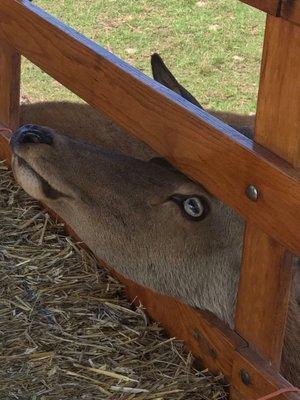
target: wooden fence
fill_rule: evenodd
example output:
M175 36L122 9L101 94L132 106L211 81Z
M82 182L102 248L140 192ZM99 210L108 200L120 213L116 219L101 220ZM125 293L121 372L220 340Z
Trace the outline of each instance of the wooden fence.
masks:
M292 387L279 373L292 271L291 252L300 255L300 54L300 2L288 0L246 0L243 1L268 13L267 17L256 120L255 141L251 141L232 128L163 87L99 46L63 24L26 0L0 0L0 119L2 126L14 129L18 124L20 77L20 55L24 56L80 97L115 121L129 132L144 141L191 178L202 183L210 192L241 214L247 222L245 235L243 259L234 330L229 329L213 316L193 309L172 298L155 293L119 276L126 283L128 296L132 298L138 297L145 306L150 316L161 322L168 332L185 341L188 348L212 370L221 370L231 383L231 395L233 399L254 399L281 388ZM8 134L0 136L0 157L9 157ZM253 184L261 194L256 202L247 197L246 189ZM282 393L278 399L300 399L296 393Z

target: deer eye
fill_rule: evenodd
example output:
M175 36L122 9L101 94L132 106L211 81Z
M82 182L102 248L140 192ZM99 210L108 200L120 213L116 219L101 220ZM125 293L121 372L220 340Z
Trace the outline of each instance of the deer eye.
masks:
M208 200L203 196L194 195L192 196L185 196L177 194L178 195L172 195L170 199L177 203L183 212L186 217L195 221L203 220L206 217L210 210Z
M194 218L198 218L202 216L205 210L204 211L204 207L201 201L198 197L190 197L192 198L187 198L187 199L183 201L183 207L185 212L190 216Z

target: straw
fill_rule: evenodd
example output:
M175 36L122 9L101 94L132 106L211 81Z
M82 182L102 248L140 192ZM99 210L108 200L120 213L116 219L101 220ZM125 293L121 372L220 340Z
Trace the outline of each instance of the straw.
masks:
M0 399L29 399L44 400L103 399L122 400L197 399L225 399L225 393L222 376L214 377L206 371L197 370L192 356L184 350L184 346L173 338L167 338L161 328L154 322L149 321L142 307L135 308L125 299L122 286L111 277L97 262L93 257L83 250L64 232L63 224L52 219L41 208L38 202L32 199L15 183L6 167L0 161L0 349Z

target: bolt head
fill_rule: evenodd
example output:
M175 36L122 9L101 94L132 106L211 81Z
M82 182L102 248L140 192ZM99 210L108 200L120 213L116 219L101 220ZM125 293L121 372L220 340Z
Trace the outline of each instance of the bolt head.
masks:
M250 378L250 377L249 373L245 370L241 370L240 373L240 377L242 381L245 385L249 385L251 383Z
M196 340L199 340L200 338L200 334L198 329L196 327L193 331L193 335Z
M247 187L246 192L246 194L248 198L252 201L257 201L259 197L259 192L257 188L253 185L251 184Z

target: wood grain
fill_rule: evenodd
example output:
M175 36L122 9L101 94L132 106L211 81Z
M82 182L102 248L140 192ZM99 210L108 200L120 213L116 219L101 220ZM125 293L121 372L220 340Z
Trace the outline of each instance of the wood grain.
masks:
M5 160L8 166L10 167L11 165L11 153L9 145L9 141L11 136L10 132L6 131L4 131L8 128L0 122L0 160Z
M20 3L15 0L0 0L0 36L37 65L89 103L109 116L125 129L146 142L159 153L192 178L202 183L210 192L235 209L250 221L256 221L260 228L272 236L296 253L300 254L300 190L299 181L300 172L293 169L290 165L221 122L197 108L115 57L103 49L54 19L27 1ZM250 183L254 184L262 191L258 202L251 202L245 195L245 189Z
M4 124L12 129L18 127L19 117L20 82L20 54L13 48L2 41L0 41L0 116L0 121Z
M252 6L268 13L269 14L276 15L274 16L279 15L280 9L280 0L241 0L242 2Z
M236 313L236 331L249 343L249 347L260 354L275 367L279 371L285 331L285 324L287 315L292 274L292 258L281 245L262 231L254 224L248 223L246 228L244 244L243 263L241 272ZM283 156L296 166L300 161L299 145L300 133L300 97L297 90L293 90L294 86L299 88L300 74L296 73L290 55L285 52L286 48L292 48L296 53L294 57L300 57L299 46L297 49L298 34L290 22L270 16L268 16L265 36L261 78L259 94L256 124L255 141L262 143ZM285 109L289 115L285 125L280 115Z
M277 372L264 360L248 348L243 348L236 352L236 356L234 362L231 384L234 389L232 395L232 400L240 400L245 399L250 400L254 400L266 395L274 392L279 389L284 388L292 387L288 381L286 380ZM276 400L300 400L300 393L286 393L276 397ZM250 385L245 385L241 379L241 371L247 371L250 378ZM263 375L264 379L260 379Z
M253 224L247 224L244 245L243 264L239 287L239 291L236 312L236 331L249 343L250 347L271 362L276 368L280 367L282 349L285 330L286 315L288 307L292 270L291 271L292 262L291 257L281 245L264 233Z
M297 0L282 0L281 7L281 11L280 15L284 18L299 25L300 23L300 2Z
M280 18L268 17L266 27L266 38L264 47L258 103L256 125L256 141L270 149L296 167L300 167L300 70L299 66L300 62L300 26L293 24Z

